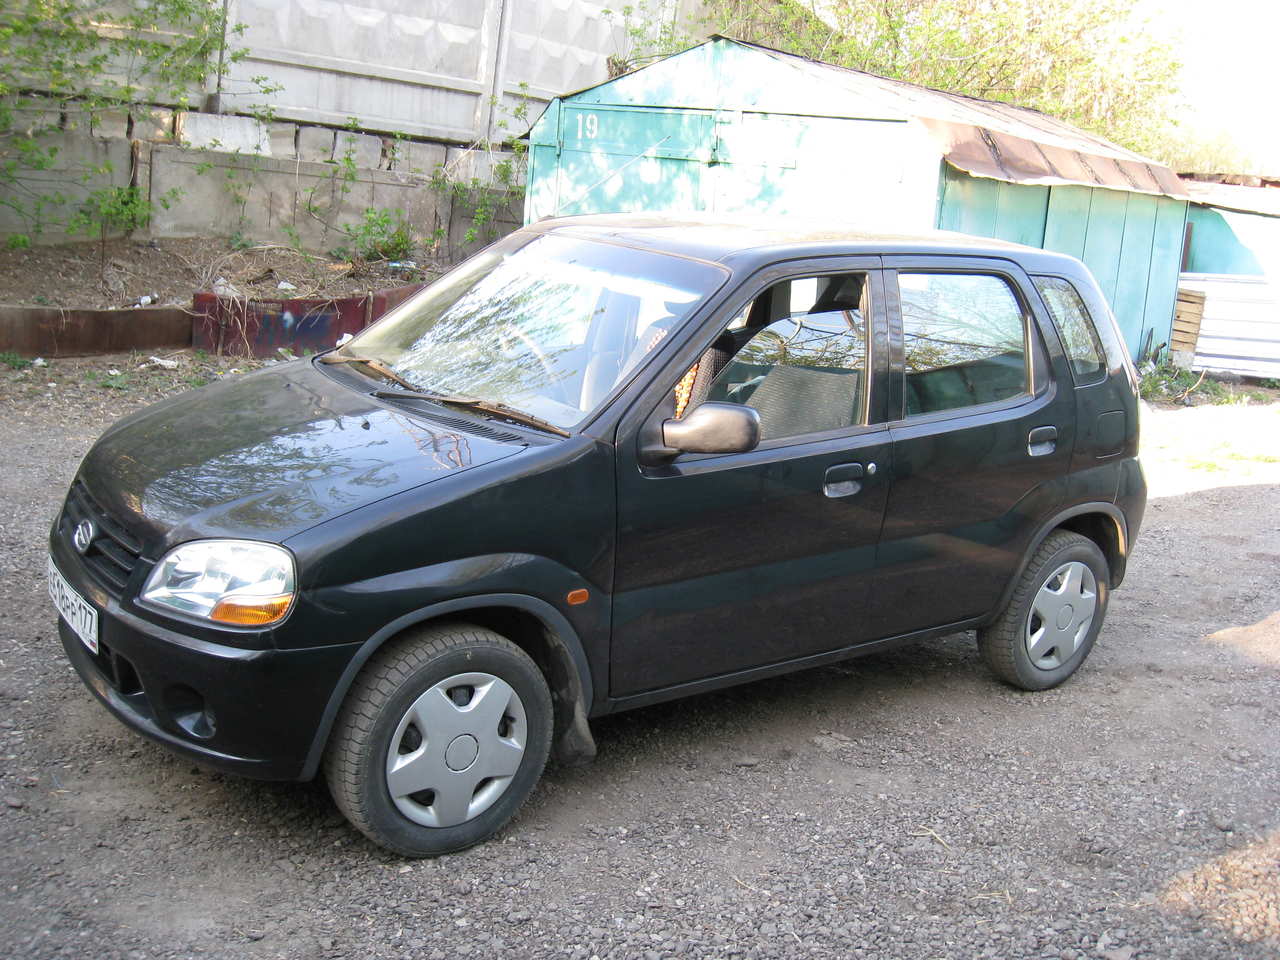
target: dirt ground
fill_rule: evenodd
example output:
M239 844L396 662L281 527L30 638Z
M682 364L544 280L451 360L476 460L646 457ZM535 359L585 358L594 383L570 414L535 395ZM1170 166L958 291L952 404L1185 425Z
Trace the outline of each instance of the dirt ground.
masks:
M403 862L376 849L343 823L321 784L262 784L209 773L126 731L95 703L62 658L44 585L44 536L81 455L111 419L185 382L179 370L118 390L84 374L127 367L134 358L99 358L85 366L0 373L0 703L0 952L17 957L453 958L458 956L1016 958L1135 960L1276 958L1280 952L1280 404L1146 411L1143 454L1152 499L1132 563L1092 657L1077 676L1057 690L1029 695L1001 686L983 668L968 634L595 722L600 757L592 767L550 770L517 821L487 845L433 862Z
M108 240L104 254L97 241L77 242L15 250L0 248L0 304L93 309L136 307L144 296L153 305L190 306L194 292L205 290L256 299L327 298L347 297L433 278L441 271L432 267L421 250L402 261L358 262L316 254L307 254L281 243L236 249L225 239L161 239L143 242L126 239Z

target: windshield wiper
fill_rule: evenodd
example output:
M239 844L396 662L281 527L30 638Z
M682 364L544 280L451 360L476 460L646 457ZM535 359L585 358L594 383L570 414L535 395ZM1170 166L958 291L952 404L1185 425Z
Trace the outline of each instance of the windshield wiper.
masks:
M558 435L566 438L571 435L563 429L537 416L501 403L457 395L433 393L415 389L405 391L375 390L372 395L377 398L394 400L415 399L472 409Z
M323 355L318 358L319 362L328 364L347 363L352 363L364 365L385 379L398 384L412 391L417 391L417 386L407 381L392 370L389 366L374 358L333 353Z

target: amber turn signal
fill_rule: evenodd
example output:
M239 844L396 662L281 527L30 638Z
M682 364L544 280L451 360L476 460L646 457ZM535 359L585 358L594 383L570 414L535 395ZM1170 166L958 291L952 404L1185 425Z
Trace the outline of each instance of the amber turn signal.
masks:
M293 598L291 594L260 598L230 597L220 600L208 615L211 620L222 623L241 626L259 626L268 625L282 619L289 609Z
M566 596L566 600L569 605L580 605L586 603L589 598L589 592L585 589L580 588L570 591Z

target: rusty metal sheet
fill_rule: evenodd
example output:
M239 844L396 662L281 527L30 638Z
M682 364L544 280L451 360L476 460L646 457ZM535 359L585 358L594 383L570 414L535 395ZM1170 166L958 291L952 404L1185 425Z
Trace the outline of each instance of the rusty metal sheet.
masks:
M275 357L282 347L297 355L331 349L342 335L356 333L422 288L425 284L411 284L357 297L332 299L247 300L217 296L209 292L197 293L194 299L194 315L190 321L191 342L194 346L220 354Z
M0 306L0 352L13 352L26 357L63 357L170 348L190 347L192 336L190 311L180 307L160 307L114 310L68 309L16 306Z
M940 146L945 160L953 166L973 175L1015 183L1043 185L1084 185L1181 198L1187 197L1187 190L1182 181L1168 168L1133 155L1132 159L1125 156L1096 153L1024 138L986 127L925 118L920 119Z

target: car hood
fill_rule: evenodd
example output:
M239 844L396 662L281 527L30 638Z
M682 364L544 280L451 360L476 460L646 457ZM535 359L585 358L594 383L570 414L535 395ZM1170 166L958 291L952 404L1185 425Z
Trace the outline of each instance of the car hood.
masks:
M336 383L304 360L194 391L142 410L111 427L88 454L80 469L80 480L98 505L142 540L144 552L153 557L173 544L200 537L240 537L279 541L352 509L520 452L522 441L504 442L387 408L369 396Z

